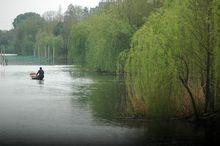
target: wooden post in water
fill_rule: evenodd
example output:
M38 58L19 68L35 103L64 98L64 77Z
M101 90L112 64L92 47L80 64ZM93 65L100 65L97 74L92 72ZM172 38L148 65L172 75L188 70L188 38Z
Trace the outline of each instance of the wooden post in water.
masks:
M36 46L34 46L33 51L33 55L35 58L36 54Z
M37 45L37 52L38 54L36 55L40 56L39 45Z
M50 58L50 48L49 45L47 49L49 49L46 51L48 51L47 55L48 53L48 63L51 63Z
M6 65L5 54L5 50L1 49L1 54L0 55L1 61L1 65L5 66Z
M0 60L1 58L0 62L1 60L1 66L3 61L2 52L2 48L0 54Z
M46 59L47 55L47 47L45 47L44 52L45 53L44 56Z
M53 64L54 66L54 61L55 53L54 46L53 49L53 58L52 56L53 60Z

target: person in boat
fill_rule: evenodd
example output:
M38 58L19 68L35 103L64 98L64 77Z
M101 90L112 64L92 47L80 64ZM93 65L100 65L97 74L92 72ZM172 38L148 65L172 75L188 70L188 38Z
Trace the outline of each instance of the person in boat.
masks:
M40 67L35 77L31 78L34 79L39 80L43 80L44 76L44 72L42 68L43 67Z

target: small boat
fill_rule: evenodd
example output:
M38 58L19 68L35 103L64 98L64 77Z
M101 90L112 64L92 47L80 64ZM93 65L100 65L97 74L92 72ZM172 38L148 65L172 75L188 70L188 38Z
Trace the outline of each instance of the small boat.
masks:
M38 74L34 72L31 72L30 75L31 79L34 80L43 80L43 78L42 78L36 75Z
M37 77L35 72L31 72L30 75L31 78L33 79Z

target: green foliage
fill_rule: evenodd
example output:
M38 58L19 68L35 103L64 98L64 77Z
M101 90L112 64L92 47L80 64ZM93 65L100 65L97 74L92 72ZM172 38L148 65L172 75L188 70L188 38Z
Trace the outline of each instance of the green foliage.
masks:
M89 67L95 68L100 71L115 72L116 70L116 64L119 53L125 49L129 47L130 38L132 33L132 29L126 22L113 18L107 14L103 13L94 15L90 17L89 24L89 33L87 42L86 63L87 63Z
M162 3L162 0L153 0L155 1L149 0L116 0L116 2L110 2L110 12L114 15L120 19L123 19L127 21L133 28L137 29L141 27L144 24L151 12L160 7L161 7Z
M66 14L66 18L71 19L76 21L68 21L67 25L68 24L72 24L71 31L66 31L72 33L69 35L70 40L68 43L69 56L69 60L75 64L80 64L97 70L103 72L123 72L123 68L125 63L125 57L122 57L122 53L119 58L119 54L126 49L128 50L130 47L131 38L134 33L136 29L143 25L145 20L150 14L154 10L160 6L162 2L156 1L153 3L149 2L151 1L141 0L136 1L132 0L128 0L124 1L116 0L118 1L105 1L100 4L100 6L93 10L90 15L86 15L82 20L82 12L70 5ZM81 18L81 21L77 21L79 18ZM69 36L67 32L65 36ZM81 17L76 17L80 15ZM120 57L120 61L118 60ZM122 62L122 58L124 59Z
M86 65L85 64L86 46L89 31L87 26L83 21L75 26L73 26L71 32L70 36L70 40L69 44L70 48L68 55L69 61L74 64Z
M13 30L7 31L1 31L0 29L0 49L3 49L7 51L7 53L13 53L15 52L14 45L15 37L14 32Z
M35 37L38 31L43 27L45 23L44 21L39 15L30 13L26 13L26 14L19 15L14 21L14 24L16 21L15 29L16 33L15 48L18 54L23 55L33 55L33 51L35 42Z
M215 62L216 68L216 83L217 81L216 86L216 99L214 100L218 101L215 103L219 104L216 106L219 106L220 102L220 89L219 91L220 85L220 1L216 0L215 1L214 5L215 11L215 37L216 49L216 53L215 51L216 57L214 58L216 58Z
M30 18L38 18L41 16L39 14L31 12L29 12L27 13L21 14L16 17L13 22L14 29L15 28L20 27L20 26L24 24L22 23L26 23L24 22Z
M126 75L127 85L131 99L131 105L135 114L143 114L146 116L174 116L191 114L192 112L191 100L186 90L182 84L180 78L182 78L185 84L189 88L196 103L196 107L200 113L204 111L205 102L208 97L205 88L208 83L207 79L209 75L206 74L209 67L212 74L216 75L217 79L213 79L210 75L211 87L214 83L218 90L219 84L219 42L219 2L215 1L213 9L215 16L214 18L212 16L204 10L213 8L202 1L196 2L192 0L171 0L165 2L163 8L151 15L145 25L137 31L132 40L132 48L129 53L122 54L122 56L128 56L126 62L125 69ZM215 69L212 69L207 62L207 57L212 49L214 50L215 65ZM211 41L210 29L214 33L215 43L210 45ZM216 19L214 21L214 28L205 29L211 24L211 19ZM217 90L217 100L219 97L219 93ZM206 22L209 18L210 22Z
M128 49L123 50L125 51L120 52L119 57L118 55L117 67L117 71L116 69L117 73L125 73L125 66L128 56L128 54L130 50Z
M43 56L48 58L49 59L49 63L54 63L54 61L58 61L60 57L61 58L63 57L61 56L62 52L63 40L61 36L55 36L51 33L41 32L39 32L36 37L35 50L35 55L39 56Z
M191 106L189 100L189 98L180 81L179 76L186 76L186 69L184 65L186 59L189 71L190 85L193 91L193 94L197 95L195 99L199 106L203 100L201 93L202 88L199 82L200 78L201 69L199 65L194 53L199 53L200 57L204 57L202 53L199 49L198 41L193 38L191 28L193 28L190 22L193 19L192 12L189 8L189 0L176 0L174 1L167 1L161 10L151 15L145 25L137 31L133 38L133 47L129 52L125 68L127 75L127 84L131 98L134 97L131 99L134 108L134 112L139 112L143 114L155 116L173 116L186 114L192 112ZM136 110L136 101L144 103L145 109L141 111Z

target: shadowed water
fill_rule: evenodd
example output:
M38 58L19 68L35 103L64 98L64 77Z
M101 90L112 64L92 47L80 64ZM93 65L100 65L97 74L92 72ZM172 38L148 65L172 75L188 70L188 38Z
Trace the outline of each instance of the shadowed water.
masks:
M9 66L1 67L0 78L0 144L3 145L89 145L132 145L136 146L147 145L205 145L207 141L207 137L204 128L195 129L195 127L189 123L173 122L151 122L123 119L120 116L125 109L124 104L126 101L123 81L112 76L106 75L100 75L93 73L83 73L73 66L43 66L45 73L45 80L41 81L31 80L29 76L30 72L38 70L39 66Z

